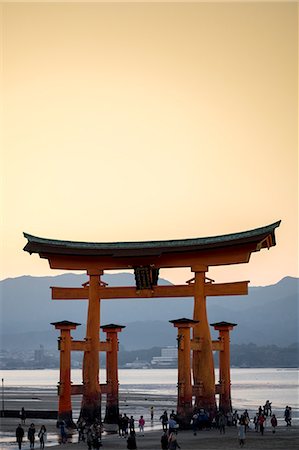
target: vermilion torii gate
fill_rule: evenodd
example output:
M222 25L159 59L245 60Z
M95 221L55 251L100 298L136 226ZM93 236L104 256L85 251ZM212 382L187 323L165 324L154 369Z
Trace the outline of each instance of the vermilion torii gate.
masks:
M188 342L187 334L182 328L193 328L190 346L193 355L192 360L193 381L192 394L195 399L194 406L203 408L214 413L216 409L215 393L216 393L213 357L213 349L217 349L212 341L206 312L206 296L244 295L248 293L248 281L214 284L206 275L210 266L218 266L243 263L247 263L252 253L275 245L275 229L280 225L280 221L270 225L249 231L212 237L178 240L135 242L101 243L74 242L40 238L24 233L25 237L28 241L24 249L30 253L38 253L41 258L48 259L51 268L63 270L86 270L89 280L82 288L70 288L52 287L52 296L53 300L88 300L88 312L85 344L80 344L80 349L84 351L82 400L81 411L82 416L91 421L100 417L101 389L99 378L99 350L105 350L99 340L100 320L100 301L106 299L181 297L194 297L193 322L188 325L175 321L174 325L181 328L181 336L186 335L186 342ZM184 285L158 286L159 268L189 267L194 274L194 278ZM100 280L104 270L122 270L133 269L135 273L136 287L109 287ZM222 397L222 408L227 409L231 393ZM221 334L221 341L218 345L218 350L223 350L227 342ZM219 380L223 387L228 386L227 381ZM225 367L221 373L228 375Z

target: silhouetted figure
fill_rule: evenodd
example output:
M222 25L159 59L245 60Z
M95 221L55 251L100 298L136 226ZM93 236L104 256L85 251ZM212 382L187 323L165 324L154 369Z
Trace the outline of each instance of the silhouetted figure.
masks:
M38 436L40 440L40 449L44 449L45 445L46 437L46 429L45 425L42 425L38 434Z
M131 414L129 421L129 431L130 433L134 432L135 434L135 423L134 418Z
M164 431L163 435L161 437L161 449L163 450L167 450L168 448L168 436L166 431Z
M154 408L155 407L151 406L150 411L150 416L152 422L154 418Z
M35 428L34 423L31 423L31 424L28 430L27 436L30 443L30 449L32 449L34 448L35 438L35 432L36 432Z
M259 429L261 433L262 436L264 433L264 428L266 419L265 418L263 414L261 414L258 419Z
M245 444L246 434L245 425L245 421L243 417L244 416L241 416L238 429L238 435L239 443L240 447L243 447Z
M24 436L24 431L21 425L20 423L16 429L16 440L18 444L18 448L21 449L22 445L22 441Z
M267 400L263 408L264 410L264 415L267 417L272 414L272 409L271 407L272 403Z
M220 434L225 434L226 417L225 416L223 413L220 413L218 419L218 423Z
M160 420L162 423L162 427L163 431L167 431L168 419L168 415L166 409L161 416L160 419Z
M291 407L287 406L286 407L284 412L284 416L287 427L290 426L291 426L291 419L292 421L291 412Z
M136 438L135 432L133 431L132 431L129 436L127 440L127 448L131 450L133 450L137 449Z
M122 414L119 414L118 421L118 429L119 437L123 436L122 435Z
M192 417L192 428L194 436L196 436L197 432L198 422L198 413L195 411Z
M128 429L129 423L129 419L126 414L125 412L122 418L122 435L124 436L128 436Z
M235 410L232 417L233 421L233 426L237 426L238 418L238 412L239 411Z
M20 413L21 423L24 424L25 424L26 418L26 413L24 407L22 407Z
M277 424L277 419L274 413L271 418L272 432L274 434L276 430Z
M171 450L176 450L178 447L180 450L180 447L177 441L177 438L175 433L171 433L169 437L168 444L168 449Z
M245 427L245 432L247 432L249 427L250 419L249 414L247 410L248 409L245 409L243 415Z
M64 420L61 420L57 422L57 428L59 428L60 434L61 443L63 444L67 442L67 438L66 429L65 431L66 424Z

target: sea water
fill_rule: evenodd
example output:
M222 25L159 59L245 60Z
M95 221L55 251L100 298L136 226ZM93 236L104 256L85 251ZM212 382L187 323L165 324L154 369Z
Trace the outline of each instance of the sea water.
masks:
M281 409L288 405L292 406L294 415L299 408L298 387L299 373L298 369L270 368L231 368L232 397L233 407L240 410L245 408L256 409L268 399L272 404L273 408ZM119 369L119 375L120 393L144 394L160 396L176 396L177 390L177 369ZM38 388L45 390L55 390L59 379L59 369L46 369L44 370L4 370L0 371L0 377L4 379L4 394L6 388L18 387L19 389ZM82 384L82 369L72 369L72 383L77 384ZM105 370L100 370L100 379L102 383L106 380ZM218 371L216 369L215 378L217 384L218 378Z

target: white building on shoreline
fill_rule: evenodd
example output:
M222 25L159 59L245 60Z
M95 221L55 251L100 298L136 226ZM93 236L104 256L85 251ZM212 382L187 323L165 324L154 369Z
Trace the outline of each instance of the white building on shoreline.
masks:
M162 348L161 351L161 356L157 356L152 358L151 363L152 368L176 368L177 366L178 361L177 348L172 346L173 347L169 346L170 347Z

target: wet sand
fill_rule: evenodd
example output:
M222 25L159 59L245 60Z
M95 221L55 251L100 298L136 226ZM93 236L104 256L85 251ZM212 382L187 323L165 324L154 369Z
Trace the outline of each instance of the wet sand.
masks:
M227 427L225 435L220 435L218 430L204 431L199 432L194 436L192 430L184 431L179 431L177 438L182 450L211 450L215 449L230 450L239 447L236 427ZM280 426L274 435L270 428L265 430L264 437L254 431L248 431L246 437L245 448L269 450L279 450L298 449L299 439L299 429L297 426L288 428ZM44 421L49 433L49 438L45 447L51 447L51 450L57 449L70 450L87 450L87 445L81 442L77 443L77 434L74 435L72 441L65 444L57 445L57 438L55 424ZM147 430L143 438L137 431L137 448L141 450L157 450L161 448L160 444L161 430L155 430L153 431ZM127 449L126 438L121 438L116 435L103 435L102 441L103 445L101 448L106 449ZM17 424L17 419L2 419L1 424L2 429L14 431ZM0 448L5 449L17 449L16 442L6 443L4 442ZM26 438L22 447L23 450L29 450L28 440ZM39 449L39 442L37 439L35 445L37 450Z
M120 398L120 412L134 415L135 421L142 413L146 421L145 434L143 438L137 431L137 448L147 450L161 449L160 438L162 433L159 418L165 408L169 412L175 408L175 397L140 394L129 394L121 393ZM237 429L233 427L226 427L226 434L221 436L218 430L204 431L199 432L194 436L192 430L178 432L178 441L183 450L194 450L198 449L207 450L217 449L228 450L239 448ZM245 448L257 449L285 450L299 448L299 426L286 427L284 422L280 416L279 425L276 433L272 435L271 426L267 423L264 437L252 430L247 433ZM6 390L5 408L20 410L23 405L25 409L43 410L57 410L57 396L56 389L11 388ZM86 443L78 443L78 432L69 435L69 443L60 445L56 425L56 420L42 419L27 419L24 427L25 435L23 450L29 450L29 444L26 437L28 426L34 421L37 433L43 423L46 427L48 436L46 446L54 449L58 447L65 450L87 450ZM4 450L17 449L14 436L16 427L20 422L20 418L0 418L0 425L1 434L0 443L0 448ZM126 439L118 437L118 435L104 434L102 440L104 449L127 449ZM74 419L76 420L80 405L80 396L73 398ZM154 422L150 422L149 415L149 409L153 404L155 412ZM35 445L36 449L39 450L39 441L37 437ZM253 417L253 413L249 415Z

